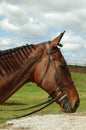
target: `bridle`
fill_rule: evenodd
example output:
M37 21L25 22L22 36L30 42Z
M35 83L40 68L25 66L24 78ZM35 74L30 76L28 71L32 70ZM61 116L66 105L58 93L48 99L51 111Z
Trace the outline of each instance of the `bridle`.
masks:
M49 67L49 65L51 65L53 69L52 68L53 72L57 86L57 88L53 91L52 92L49 96L49 98L53 97L54 94L58 93L56 97L48 100L39 104L35 105L31 107L23 108L25 109L10 110L0 110L1 111L16 111L27 110L41 106L44 106L27 114L20 116L19 116L15 119L21 118L19 117L24 117L35 113L38 112L47 107L53 103L55 102L62 101L67 95L67 93L61 94L63 93L63 89L64 87L68 87L73 84L75 83L73 81L69 83L68 83L65 85L61 85L61 83L59 79L59 75L56 69L54 59L52 55L52 54L56 52L57 51L51 52L51 51L50 47L48 43L45 44L47 54L48 56L48 62L43 75L39 84L40 86L43 81ZM9 119L14 119L12 118L6 118ZM59 96L60 94L60 98ZM27 67L28 69L28 66Z
M59 75L56 69L56 68L53 56L51 55L55 52L52 53L52 52L48 43L46 44L45 44L48 57L50 63L52 67L53 72L57 86L57 88L48 96L51 97L56 93L58 93L58 97L63 91L64 86L65 87L69 87L71 85L75 83L73 81L69 83L68 83L65 85L61 85L61 83L59 79ZM66 93L58 100L60 101L64 99L67 95L67 93ZM61 46L61 44L58 45Z

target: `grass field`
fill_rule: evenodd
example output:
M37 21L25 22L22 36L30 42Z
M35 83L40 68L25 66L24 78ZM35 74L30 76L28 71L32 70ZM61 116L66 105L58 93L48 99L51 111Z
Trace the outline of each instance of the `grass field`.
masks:
M48 99L48 94L37 86L35 85L37 84L29 83L27 84L26 84L17 92L4 104L2 105L0 105L0 123L2 123L6 121L7 120L9 120L5 118L16 118L16 117L24 114L30 112L29 110L23 111L1 111L4 110L10 110L14 109L25 108L42 102ZM77 111L78 113L81 112L86 112L86 74L84 74L72 73L72 77L75 82L76 87L80 96L80 105ZM39 115L48 114L54 114L63 113L60 111L60 107L55 103L45 109L35 114L38 114L36 115L41 114Z

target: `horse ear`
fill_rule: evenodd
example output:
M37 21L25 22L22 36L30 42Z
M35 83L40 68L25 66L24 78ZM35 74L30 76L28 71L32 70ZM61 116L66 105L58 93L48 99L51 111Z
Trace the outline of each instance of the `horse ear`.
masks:
M55 46L59 45L59 43L63 36L65 32L66 31L62 32L59 36L52 40L51 45L51 46Z

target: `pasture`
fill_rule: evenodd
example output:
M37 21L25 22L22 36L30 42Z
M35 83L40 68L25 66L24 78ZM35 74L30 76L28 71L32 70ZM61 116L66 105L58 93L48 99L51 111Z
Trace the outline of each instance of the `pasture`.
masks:
M0 105L0 123L3 123L9 119L7 118L15 118L26 113L30 112L30 110L20 111L11 111L10 110L14 110L22 108L25 108L30 106L35 105L44 101L48 99L48 94L37 86L37 85L32 83L28 83L26 84L10 98L7 102L2 105ZM72 77L75 82L76 87L78 91L80 98L80 105L77 111L77 113L82 113L82 114L86 112L86 74L81 74L72 72ZM36 115L55 114L59 114L63 112L60 111L60 107L55 103L45 109L35 114ZM9 110L9 111L1 111L3 110Z

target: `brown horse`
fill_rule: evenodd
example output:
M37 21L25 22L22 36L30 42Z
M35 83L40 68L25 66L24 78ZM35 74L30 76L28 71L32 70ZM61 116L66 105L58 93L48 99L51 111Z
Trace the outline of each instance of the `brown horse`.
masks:
M50 41L35 45L27 45L12 49L5 51L1 51L0 54L1 55L0 58L0 103L2 104L25 83L28 82L34 82L38 85L50 95L53 99L57 97L59 97L59 100L56 101L60 106L64 112L75 112L79 105L79 96L76 89L73 81L72 80L71 75L68 68L65 60L61 53L61 52L58 46L62 46L59 43L64 33L63 31L57 38L53 39L55 40Z

